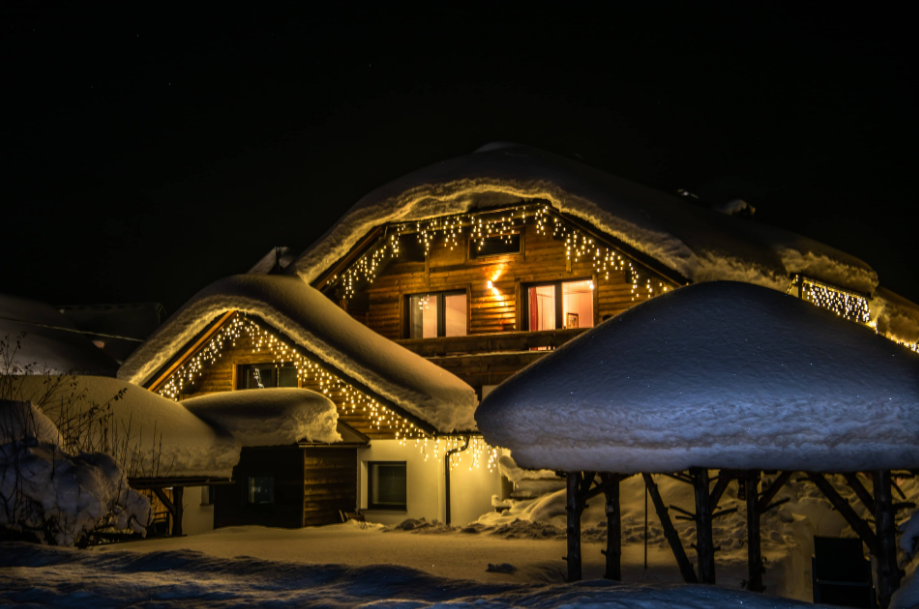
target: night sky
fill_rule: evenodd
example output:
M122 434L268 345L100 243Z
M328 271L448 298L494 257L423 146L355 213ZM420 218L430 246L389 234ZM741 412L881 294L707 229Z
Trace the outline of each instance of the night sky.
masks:
M581 10L465 4L408 11L383 3L375 9L323 13L312 4L254 5L244 12L231 12L223 5L164 8L159 2L136 6L5 2L0 10L3 35L3 255L0 259L0 291L61 304L159 301L171 312L212 280L246 270L276 244L304 250L363 195L390 180L436 161L470 152L488 141L508 140L546 149L665 191L686 188L715 203L740 196L757 206L756 220L793 230L858 256L876 268L882 284L919 303L915 169L918 143L915 50L908 17L862 4L857 12L754 9L696 9L691 3Z

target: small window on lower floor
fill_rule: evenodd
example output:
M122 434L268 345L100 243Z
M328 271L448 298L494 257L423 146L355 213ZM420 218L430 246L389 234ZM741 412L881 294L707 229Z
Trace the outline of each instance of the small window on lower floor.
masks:
M247 503L251 505L270 505L274 503L274 478L269 476L262 476L260 477L248 477L247 490Z
M215 486L205 486L201 488L201 506L213 505L215 500Z
M405 462L369 462L368 467L368 509L380 509L403 510L407 509L407 471Z

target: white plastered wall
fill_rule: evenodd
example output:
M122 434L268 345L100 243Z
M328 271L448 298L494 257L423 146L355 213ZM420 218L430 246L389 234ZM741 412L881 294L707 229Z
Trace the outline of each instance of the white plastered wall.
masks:
M184 535L193 535L208 532L214 530L214 506L205 504L207 493L207 487L185 487L183 495L183 517L182 526Z
M432 456L425 461L424 455L412 440L401 446L398 440L373 440L370 446L358 450L358 480L361 509L369 521L387 524L397 524L408 518L444 521L445 514L444 489L444 467L442 455L436 459ZM467 455L451 472L451 508L453 525L465 525L475 520L482 514L492 510L491 497L501 492L500 474L495 470L490 473L485 465L470 470L471 455ZM368 510L367 475L369 461L394 461L406 463L407 489L406 510Z

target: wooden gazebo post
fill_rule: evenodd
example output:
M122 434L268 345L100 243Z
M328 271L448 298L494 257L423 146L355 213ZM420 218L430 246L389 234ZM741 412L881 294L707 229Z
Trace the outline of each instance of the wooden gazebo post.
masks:
M581 474L577 472L568 472L566 476L567 489L566 500L567 522L567 555L565 559L567 562L568 582L580 581L582 577L582 563L580 539L581 535L581 514L584 508L584 501L580 493L581 481Z
M758 507L759 496L758 492L759 478L759 471L752 470L745 472L745 489L748 554L748 578L747 589L754 592L760 592L764 591L761 544L760 521L760 515Z
M900 587L901 574L897 561L895 510L893 506L891 491L891 474L889 470L875 470L873 474L876 547L874 553L877 560L877 585L878 601L881 608L888 608L892 594Z
M619 476L614 474L601 474L600 476L606 501L605 506L607 521L607 539L606 550L604 551L606 568L604 578L621 582L621 518Z
M699 572L700 583L716 584L714 546L712 526L712 508L710 498L708 469L703 468L689 468L695 493L695 503L696 509L695 516L697 531L697 552Z

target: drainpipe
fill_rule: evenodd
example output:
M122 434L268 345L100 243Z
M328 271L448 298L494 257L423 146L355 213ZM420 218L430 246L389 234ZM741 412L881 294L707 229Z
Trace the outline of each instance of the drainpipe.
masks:
M444 459L445 483L445 524L449 526L451 523L451 489L450 466L450 460L453 454L464 451L468 448L470 440L470 436L466 436L464 445L460 448L455 448L446 452Z

